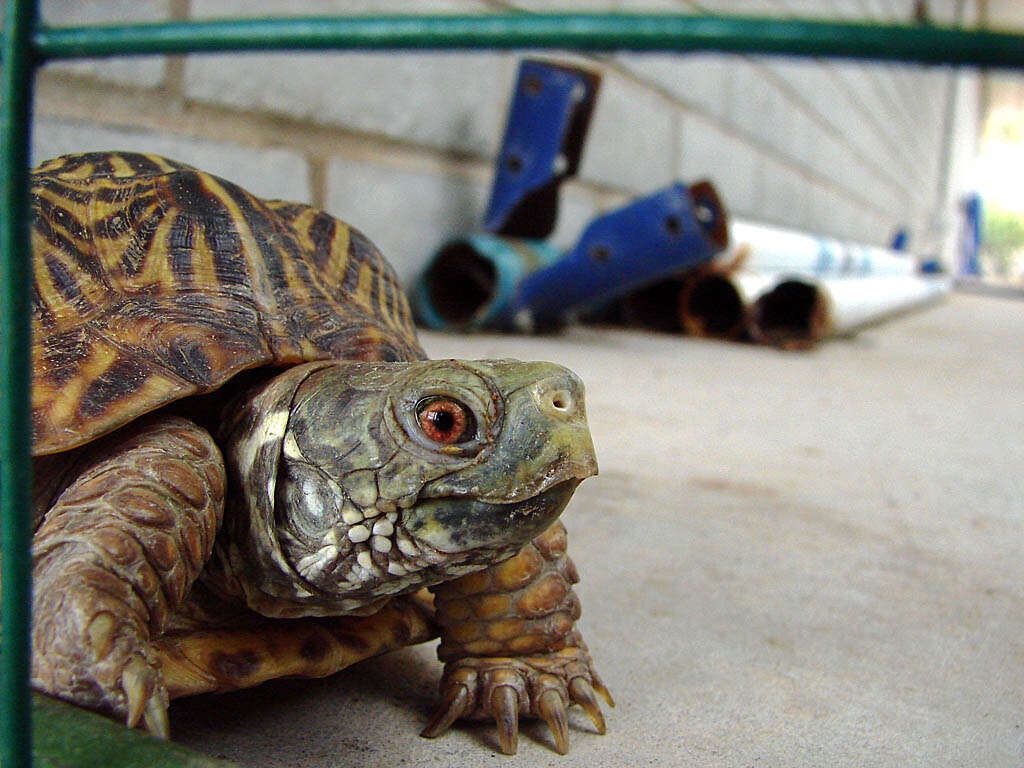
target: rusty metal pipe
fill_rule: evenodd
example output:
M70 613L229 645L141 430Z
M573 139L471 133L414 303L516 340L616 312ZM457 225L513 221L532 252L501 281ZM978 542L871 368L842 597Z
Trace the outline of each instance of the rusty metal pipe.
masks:
M734 339L748 338L757 342L789 349L807 349L828 337L849 335L866 326L942 298L951 288L948 280L896 274L872 277L822 277L791 275L783 273L762 274L743 269L732 269L719 266L695 271L670 283L666 281L647 290L645 296L632 296L624 308L625 320L657 328L657 318L670 318L669 325L662 321L661 330L683 330L695 336ZM647 322L638 322L637 317L644 317Z
M690 335L735 340L746 337L746 309L750 299L749 292L737 276L737 267L747 253L742 249L727 262L713 262L650 284L632 292L618 302L612 315L614 319L627 325L667 332L684 332Z
M930 296L929 283L916 277L917 261L913 256L868 245L848 243L773 226L733 220L730 224L730 239L734 246L727 263L716 263L650 287L623 303L623 316L627 322L667 330L682 330L697 336L737 339L746 337L784 347L809 347L827 336L849 332L859 325L858 317L888 314L888 307L895 302L897 308L920 293ZM895 281L889 283L858 282L873 279Z
M739 270L727 265L709 265L655 283L633 292L622 300L617 308L617 319L626 325L667 332L681 332L698 337L737 340L748 337L747 316L749 307L757 297L773 286L777 279Z
M748 314L750 307L757 298L774 286L780 277L759 274L726 265L693 272L684 278L678 297L678 315L682 329L687 333L695 336L737 340L749 338Z

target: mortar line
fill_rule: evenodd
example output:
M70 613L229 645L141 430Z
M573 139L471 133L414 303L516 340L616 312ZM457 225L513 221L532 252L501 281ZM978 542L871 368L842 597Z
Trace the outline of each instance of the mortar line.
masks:
M599 64L656 96L673 109L695 114L730 136L751 146L761 153L800 175L808 182L834 191L864 212L883 218L892 214L887 207L875 203L871 196L863 195L843 185L841 180L824 174L790 155L784 153L769 142L722 118L705 111L698 105L687 101L660 85L647 79L610 54L575 54L578 58ZM795 107L837 140L864 165L879 176L884 183L905 195L913 193L897 179L889 177L888 171L866 155L816 109L798 95L790 101ZM786 96L796 93L791 87L779 87L786 83L755 57L740 56ZM491 5L506 10L527 13L532 12L518 7L507 0L490 0ZM697 0L680 0L694 10L707 12L706 8Z
M116 84L88 75L44 72L39 75L39 102L36 113L41 117L88 122L125 130L162 132L197 139L224 142L255 148L285 148L303 155L310 163L321 162L325 164L334 156L366 161L393 169L489 178L493 168L493 158L406 141L383 135L340 127L304 122L273 113L240 109L187 100L183 113L166 116L166 96L157 89ZM597 195L629 195L632 191L615 185L576 178L572 183L576 191Z

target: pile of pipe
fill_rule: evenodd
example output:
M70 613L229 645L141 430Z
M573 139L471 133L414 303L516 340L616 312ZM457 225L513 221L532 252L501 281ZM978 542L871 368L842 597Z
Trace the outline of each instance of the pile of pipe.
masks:
M441 246L412 285L409 299L418 322L431 329L469 331L486 329L522 332L553 331L615 301L631 291L687 269L707 263L727 245L727 212L711 182L699 181L689 186L679 180L595 217L584 228L574 245L563 253L548 241L557 221L560 186L578 170L600 82L600 74L571 64L529 59L521 62L509 109L505 132L496 161L490 198L481 231L454 238Z
M732 248L717 262L662 280L630 294L615 307L616 319L625 324L714 338L755 341L788 349L808 349L827 337L851 335L860 329L933 302L949 294L949 279L918 274L917 259L905 253L871 246L853 244L740 220L729 223Z

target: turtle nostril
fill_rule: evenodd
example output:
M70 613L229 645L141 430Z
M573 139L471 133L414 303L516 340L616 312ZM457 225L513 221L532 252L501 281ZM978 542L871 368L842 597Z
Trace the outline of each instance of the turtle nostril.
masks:
M560 422L572 422L581 421L585 423L584 396L583 385L576 376L566 369L553 365L542 371L544 375L540 376L529 388L530 396L541 413Z
M566 412L571 410L572 402L571 397L567 392L561 391L558 391L551 393L551 404L556 410Z
M571 391L563 388L550 388L542 384L534 389L533 397L541 411L559 419L573 418L576 407L576 402Z

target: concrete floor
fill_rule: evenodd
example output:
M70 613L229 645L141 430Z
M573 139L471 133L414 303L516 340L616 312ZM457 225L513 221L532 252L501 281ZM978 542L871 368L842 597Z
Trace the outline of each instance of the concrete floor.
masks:
M500 756L491 726L461 726L434 742L416 736L431 713L439 671L432 646L409 649L355 667L324 681L281 681L239 694L198 697L172 705L172 729L177 740L250 766L651 766L1022 766L1024 758L1024 301L957 295L945 303L806 354L618 330L576 329L555 339L425 336L426 349L433 355L558 360L584 378L601 475L584 483L563 517L579 572L585 637L619 706L608 712L608 734L597 737L580 711L572 714L571 754L557 756L542 723L524 722L518 757Z

